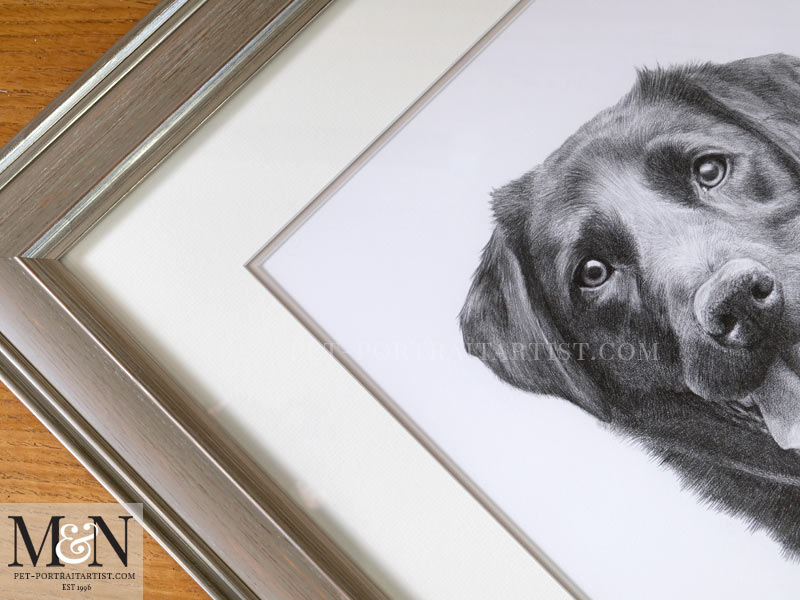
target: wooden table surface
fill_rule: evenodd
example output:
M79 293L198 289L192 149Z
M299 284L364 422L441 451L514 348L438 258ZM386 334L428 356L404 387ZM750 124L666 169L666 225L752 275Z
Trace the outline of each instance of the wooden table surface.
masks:
M0 0L0 145L7 141L156 4L156 0ZM113 498L5 387L0 384L0 502L114 502ZM206 594L154 540L145 534L144 577L144 598L176 600L207 598Z

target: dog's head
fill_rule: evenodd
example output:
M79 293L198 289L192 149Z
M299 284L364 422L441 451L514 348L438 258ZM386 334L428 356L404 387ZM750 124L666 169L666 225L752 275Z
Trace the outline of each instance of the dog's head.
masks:
M708 64L640 72L637 84L622 100L583 126L540 166L492 194L496 228L484 252L460 318L466 346L504 380L526 390L564 396L601 419L656 436L666 428L736 453L767 453L772 462L800 447L800 122L800 60L779 54L720 65ZM738 432L749 441L746 452L725 437Z

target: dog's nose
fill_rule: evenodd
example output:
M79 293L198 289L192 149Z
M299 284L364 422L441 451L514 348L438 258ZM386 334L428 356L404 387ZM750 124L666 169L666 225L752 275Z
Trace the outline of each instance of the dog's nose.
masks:
M697 291L694 298L694 314L705 332L725 346L749 348L764 338L782 315L784 302L781 286L771 271L761 263L748 259L736 259L728 262L716 271Z

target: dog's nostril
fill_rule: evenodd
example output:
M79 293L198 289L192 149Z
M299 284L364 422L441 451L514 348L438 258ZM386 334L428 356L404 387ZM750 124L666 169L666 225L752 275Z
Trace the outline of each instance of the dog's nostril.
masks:
M751 288L751 293L753 297L757 300L763 300L767 298L772 292L774 288L774 282L770 279L765 279L754 284Z
M729 333L733 330L737 323L737 319L733 314L728 313L721 316L718 321L722 331L721 330L720 335L725 335Z

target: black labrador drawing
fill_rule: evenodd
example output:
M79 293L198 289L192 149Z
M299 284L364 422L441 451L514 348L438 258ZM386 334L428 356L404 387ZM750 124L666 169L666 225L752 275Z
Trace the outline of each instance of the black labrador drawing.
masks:
M526 391L562 396L633 439L679 473L686 486L717 507L744 518L752 527L766 528L795 559L800 555L800 58L777 54L718 64L699 64L640 71L635 87L617 103L586 123L541 165L492 193L495 229L485 249L460 316L465 346L505 381Z

